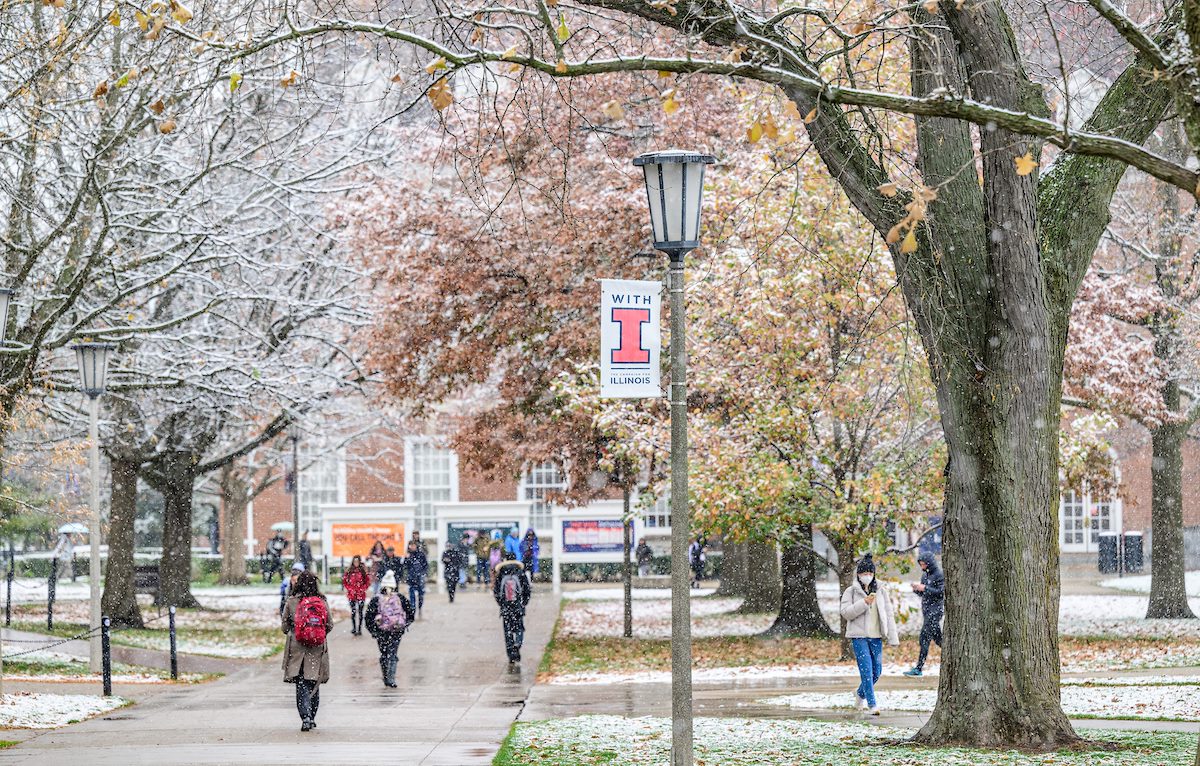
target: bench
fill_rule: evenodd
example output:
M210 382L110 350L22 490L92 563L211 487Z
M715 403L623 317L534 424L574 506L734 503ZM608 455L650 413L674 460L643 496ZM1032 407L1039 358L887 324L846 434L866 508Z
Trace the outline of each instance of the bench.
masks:
M158 565L134 566L133 581L135 593L146 593L153 594L155 603L159 601L160 583L160 574Z

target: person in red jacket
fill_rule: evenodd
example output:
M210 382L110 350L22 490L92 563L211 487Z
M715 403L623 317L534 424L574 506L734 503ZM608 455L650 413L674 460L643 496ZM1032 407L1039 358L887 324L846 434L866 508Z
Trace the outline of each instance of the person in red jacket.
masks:
M362 635L363 627L363 611L367 591L370 586L371 578L360 557L356 554L343 576L342 581L343 589L349 601L352 624L352 635L358 636Z

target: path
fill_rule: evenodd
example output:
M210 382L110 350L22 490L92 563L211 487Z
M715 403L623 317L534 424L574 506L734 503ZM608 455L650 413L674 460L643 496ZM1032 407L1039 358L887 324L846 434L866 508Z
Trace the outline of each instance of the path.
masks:
M173 687L157 693L146 704L129 707L102 718L34 736L13 749L0 750L0 764L48 764L81 763L98 766L153 762L164 766L190 764L305 763L339 764L396 763L417 766L471 766L489 764L526 698L557 614L557 603L547 588L537 591L530 607L524 661L518 672L508 671L496 607L489 593L466 592L452 606L433 592L424 618L416 623L401 645L397 690L384 688L380 680L375 644L368 636L350 637L348 621L339 624L331 637L332 680L322 688L318 730L301 734L292 685L283 684L277 656L200 687Z

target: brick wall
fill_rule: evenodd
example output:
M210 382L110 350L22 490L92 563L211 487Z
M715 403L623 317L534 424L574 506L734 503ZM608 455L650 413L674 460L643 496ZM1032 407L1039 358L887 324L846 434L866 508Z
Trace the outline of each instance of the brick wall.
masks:
M1141 530L1149 534L1151 527L1151 469L1152 451L1150 433L1140 424L1130 423L1123 427L1113 441L1120 462L1124 528L1128 530ZM1185 527L1200 526L1200 441L1191 439L1184 443L1183 456L1183 515Z

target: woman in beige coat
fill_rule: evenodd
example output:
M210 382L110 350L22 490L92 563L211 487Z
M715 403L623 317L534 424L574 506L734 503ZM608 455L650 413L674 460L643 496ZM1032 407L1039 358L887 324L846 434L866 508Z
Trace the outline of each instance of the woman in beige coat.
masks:
M315 718L319 704L319 685L328 682L330 675L330 665L327 641L323 640L319 645L308 645L297 640L295 620L300 601L309 597L316 597L325 603L325 598L319 591L319 585L316 575L307 571L300 574L292 593L287 600L282 617L282 630L287 636L283 656L283 678L285 682L295 684L297 708L302 722L301 731L308 731L316 727ZM328 634L332 627L327 601L324 605L325 620L324 633Z
M879 587L875 574L875 566L871 554L858 563L856 570L856 582L842 593L839 612L846 621L846 637L850 639L860 674L860 684L856 692L856 707L860 710L868 706L872 715L880 715L873 685L880 679L882 670L883 638L887 639L889 646L899 645L894 609L885 589Z

